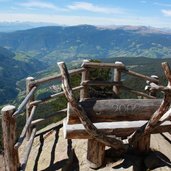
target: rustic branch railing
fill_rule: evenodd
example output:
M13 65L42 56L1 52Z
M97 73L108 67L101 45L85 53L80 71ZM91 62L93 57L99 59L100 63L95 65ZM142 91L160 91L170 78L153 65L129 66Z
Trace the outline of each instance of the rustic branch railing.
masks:
M13 117L15 117L20 114L22 113L20 112L24 112L23 111L26 106L26 105L31 98L35 92L37 88L38 87L33 87L29 93L27 95L18 108L13 115Z
M35 120L33 119L35 115L37 106L50 100L64 95L63 91L53 94L46 98L42 99L35 99L34 95L40 85L44 84L51 81L57 80L61 81L63 75L59 74L57 75L48 77L36 80L32 77L28 77L26 80L26 96L17 109L13 106L6 106L1 110L2 116L3 142L4 146L4 150L5 164L6 170L13 171L21 170L25 170L28 159L36 133L36 126L45 122L51 118L66 113L68 109L63 109L54 113L53 113L46 117L40 118ZM122 73L126 73L126 74L134 76L144 80L147 80L153 83L158 84L159 81L157 79L137 73L133 71L126 69L125 65L121 62L117 62L113 64L109 63L97 63L91 62L87 60L84 60L82 67L78 69L70 70L69 73L71 76L77 74L81 74L81 80L80 85L72 88L72 91L80 91L80 101L84 99L89 97L89 86L112 86L115 94L118 96L122 88L133 93L139 96L142 96L151 99L157 98L142 92L124 86L122 80L121 82ZM102 81L104 82L94 81L90 80L90 74L91 68L109 68L113 70L115 75L114 76L113 81ZM26 122L21 133L19 137L16 142L16 121L17 117L25 110L26 114ZM26 136L28 141L28 145L22 161L21 162L18 153L19 148L22 144ZM159 86L157 87L151 87L154 89L165 92L170 92L170 87L165 87ZM166 66L166 76L170 72ZM162 129L164 129L167 127L163 124ZM83 131L82 131L84 136L84 133L86 138L87 134ZM153 131L161 131L157 129ZM90 145L93 141L89 141ZM167 118L170 117L170 112L169 115ZM171 78L168 76L169 80Z

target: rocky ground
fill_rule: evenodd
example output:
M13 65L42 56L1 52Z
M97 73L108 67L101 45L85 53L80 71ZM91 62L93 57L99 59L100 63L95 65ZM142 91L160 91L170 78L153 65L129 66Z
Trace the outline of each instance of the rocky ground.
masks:
M57 170L64 171L94 171L90 168L86 159L86 150L87 140L72 140L72 141L64 139L62 129L59 125L57 128L45 134L41 134L40 136L36 137L33 146L29 159L26 170L29 171L53 171ZM122 158L113 158L113 153L111 149L106 150L106 161L103 167L100 168L99 171L113 171L117 170L130 171L134 170L137 171L149 170L162 171L171 171L171 166L170 162L171 158L171 145L169 141L165 139L162 135L159 134L151 136L151 147L153 151L144 157L135 155L128 153ZM25 147L23 146L20 149L20 156L24 151ZM0 170L3 171L2 165L3 166L2 162L0 162ZM26 147L27 143L24 143ZM2 161L2 155L0 159Z

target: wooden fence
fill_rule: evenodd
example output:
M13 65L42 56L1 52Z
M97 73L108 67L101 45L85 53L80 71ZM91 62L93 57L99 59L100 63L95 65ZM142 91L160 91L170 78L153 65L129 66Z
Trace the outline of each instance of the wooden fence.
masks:
M59 96L63 96L65 92L60 92L53 94L48 97L44 99L39 100L35 99L35 93L39 87L41 85L48 82L55 80L61 80L61 74L57 75L35 80L33 77L28 77L26 80L26 96L20 105L16 108L15 106L10 105L4 106L1 112L2 114L3 144L4 146L4 152L5 164L6 170L10 171L25 170L34 139L36 135L37 131L37 126L42 123L48 119L67 112L65 108L52 114L50 116L33 120L34 115L35 117L35 112L38 106L39 105ZM80 91L80 100L84 99L89 97L89 86L97 86L101 85L106 86L113 86L113 92L119 96L121 89L124 89L139 96L151 99L157 98L153 96L133 89L124 85L122 81L122 73L125 73L153 83L157 85L160 80L141 74L135 72L126 68L124 64L120 62L115 62L114 64L110 63L99 63L89 62L88 60L84 60L83 64L82 64L81 68L72 70L69 73L70 75L81 74L81 82L79 86L73 88L74 91ZM114 76L113 81L105 81L101 82L90 80L90 72L91 68L111 68L114 72ZM21 133L17 139L16 135L16 121L18 117L25 110L26 121ZM27 148L24 155L19 157L19 148L22 144L25 139L28 143ZM163 90L163 87L159 87L159 91Z

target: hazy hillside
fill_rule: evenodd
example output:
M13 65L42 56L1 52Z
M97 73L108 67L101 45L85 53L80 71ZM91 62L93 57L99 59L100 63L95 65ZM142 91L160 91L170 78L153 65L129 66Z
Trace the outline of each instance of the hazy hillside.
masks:
M18 91L16 88L16 82L21 79L27 77L30 73L32 76L32 74L45 68L45 65L40 63L41 62L35 59L29 59L28 55L26 60L26 55L25 57L25 61L21 61L19 58L20 54L16 55L12 52L4 48L0 47L0 90L0 104L8 103L8 102L16 97L18 93ZM22 59L24 57L23 55Z
M98 59L110 62L113 62L117 60L122 61L127 65L134 66L134 70L148 74L154 74L161 75L160 63L162 62L161 58L171 57L171 33L167 30L163 30L147 27L133 27L129 26L113 27L98 27L86 25L79 26L66 27L58 26L54 26L34 28L32 29L7 33L0 33L0 45L6 48L0 48L0 80L1 78L0 87L0 104L7 103L11 100L15 99L20 89L23 89L24 85L24 81L20 84L20 88L16 86L16 82L30 75L32 76L37 72L38 72L48 68L49 72L41 72L42 75L46 75L57 71L56 62L65 60L64 61L68 63L72 62L72 66L77 65L76 61L88 58L89 59ZM159 58L154 60L142 57ZM165 60L170 62L170 59L163 59ZM140 58L133 58L138 57Z
M59 26L53 26L36 28L22 31L17 31L9 33L0 33L0 46L8 48L18 52L21 51L27 52L31 56L37 58L51 65L58 60L73 60L83 58L95 58L128 57L139 57L164 58L171 57L171 33L162 30L154 29L146 27L132 27L128 26L122 27L111 27L105 28L86 25L82 25L80 26L65 27Z

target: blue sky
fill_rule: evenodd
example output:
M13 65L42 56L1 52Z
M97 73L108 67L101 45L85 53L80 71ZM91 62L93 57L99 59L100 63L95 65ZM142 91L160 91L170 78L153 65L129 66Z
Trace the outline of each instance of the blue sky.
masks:
M18 22L39 22L52 23L62 25L77 25L81 24L104 25L141 25L157 27L167 27L171 28L171 0L90 0L79 1L71 0L10 0L0 0L0 23L5 21L10 22L20 21Z

